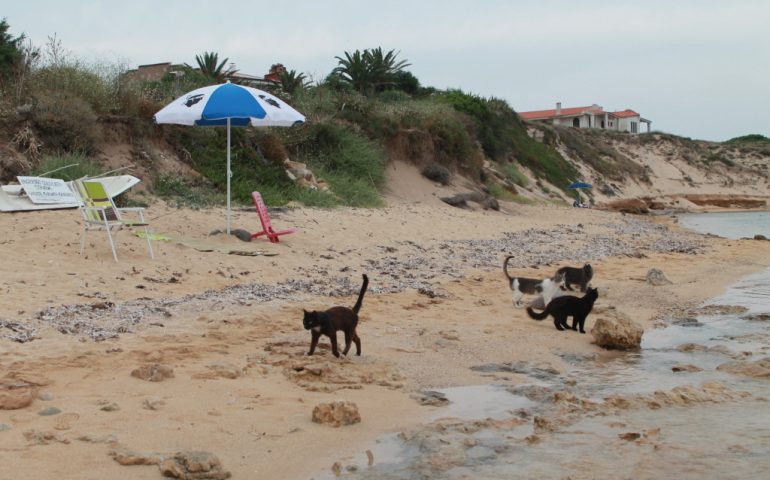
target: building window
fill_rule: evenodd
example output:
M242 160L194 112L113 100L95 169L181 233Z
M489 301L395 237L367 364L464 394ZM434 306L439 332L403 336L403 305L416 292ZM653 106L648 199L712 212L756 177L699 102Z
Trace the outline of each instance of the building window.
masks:
M580 121L577 117L573 119L573 127L575 127L579 128L580 126Z
M603 119L601 122L601 128L604 129L605 127L605 122Z
M632 122L634 121L630 122L630 127L631 133L638 133L637 122Z

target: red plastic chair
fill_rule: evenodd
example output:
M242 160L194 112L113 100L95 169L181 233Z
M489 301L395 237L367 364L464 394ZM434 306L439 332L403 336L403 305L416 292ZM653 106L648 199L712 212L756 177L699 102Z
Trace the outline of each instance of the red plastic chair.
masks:
M278 243L280 235L290 234L298 231L298 229L292 228L279 231L275 231L272 226L270 217L266 205L265 205L260 193L256 191L251 193L263 230L259 232L251 234L251 239L264 235L273 243Z

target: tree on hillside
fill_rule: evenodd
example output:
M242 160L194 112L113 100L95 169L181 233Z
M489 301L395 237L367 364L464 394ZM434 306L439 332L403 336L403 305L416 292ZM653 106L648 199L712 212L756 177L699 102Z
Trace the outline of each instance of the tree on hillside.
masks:
M279 74L279 80L281 88L283 91L290 95L294 95L296 92L304 90L310 85L310 82L303 73L298 73L294 70L287 71L285 70Z
M384 54L381 46L374 49L367 49L362 52L358 50L352 53L344 51L344 57L335 57L340 65L332 71L339 75L342 80L348 82L356 90L364 94L369 94L379 91L396 84L397 76L410 64L405 60L397 61L398 52L391 50Z
M229 76L237 72L237 70L231 68L225 69L225 65L230 58L226 58L220 62L219 61L218 53L214 52L205 52L201 55L196 55L196 61L200 70L203 75L215 80L218 82L222 82Z
M23 34L15 38L8 33L10 27L4 17L0 22L0 77L7 78L13 73L14 69L22 59L21 44L25 37Z

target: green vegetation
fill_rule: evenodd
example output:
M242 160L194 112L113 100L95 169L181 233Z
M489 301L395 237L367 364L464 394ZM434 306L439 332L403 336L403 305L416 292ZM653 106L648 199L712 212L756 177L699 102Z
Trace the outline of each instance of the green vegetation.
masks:
M21 44L25 37L21 35L15 38L8 32L10 28L4 17L0 22L0 81L6 81L10 79L18 66L22 59L22 48Z
M349 84L352 88L361 93L367 95L392 87L400 81L406 83L401 75L405 68L410 65L406 60L397 61L398 52L391 50L384 54L381 46L373 49L357 50L352 53L344 51L344 57L335 57L340 65L331 74L338 76L339 81Z
M204 52L204 53L195 57L198 68L202 75L212 80L217 83L222 83L230 75L236 73L236 69L225 68L225 64L228 62L229 58L225 58L220 63L218 54L214 52Z
M298 73L294 70L289 71L285 70L279 74L279 80L282 91L291 96L303 91L309 87L310 83L303 73Z
M103 169L86 155L82 153L68 153L70 154L44 156L38 164L30 173L34 176L42 176L46 173L56 171L52 176L66 181L70 181L88 176L93 177L105 173Z
M500 169L507 179L515 184L525 188L529 185L529 180L519 169L514 163L509 163L505 164L498 164Z
M770 138L760 134L751 134L743 136L736 137L726 141L723 143L730 145L752 144L761 143L770 143Z

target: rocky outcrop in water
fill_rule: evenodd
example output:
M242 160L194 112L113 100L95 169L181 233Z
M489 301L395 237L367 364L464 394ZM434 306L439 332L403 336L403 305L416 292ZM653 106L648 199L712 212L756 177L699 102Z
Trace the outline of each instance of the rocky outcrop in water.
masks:
M642 327L631 319L626 315L613 309L608 309L603 315L597 319L591 332L594 338L594 343L603 348L621 350L637 350L640 348L642 336L644 331Z
M734 374L757 378L770 379L770 357L766 357L755 362L751 362L739 361L726 363L718 366L716 370L725 371Z

